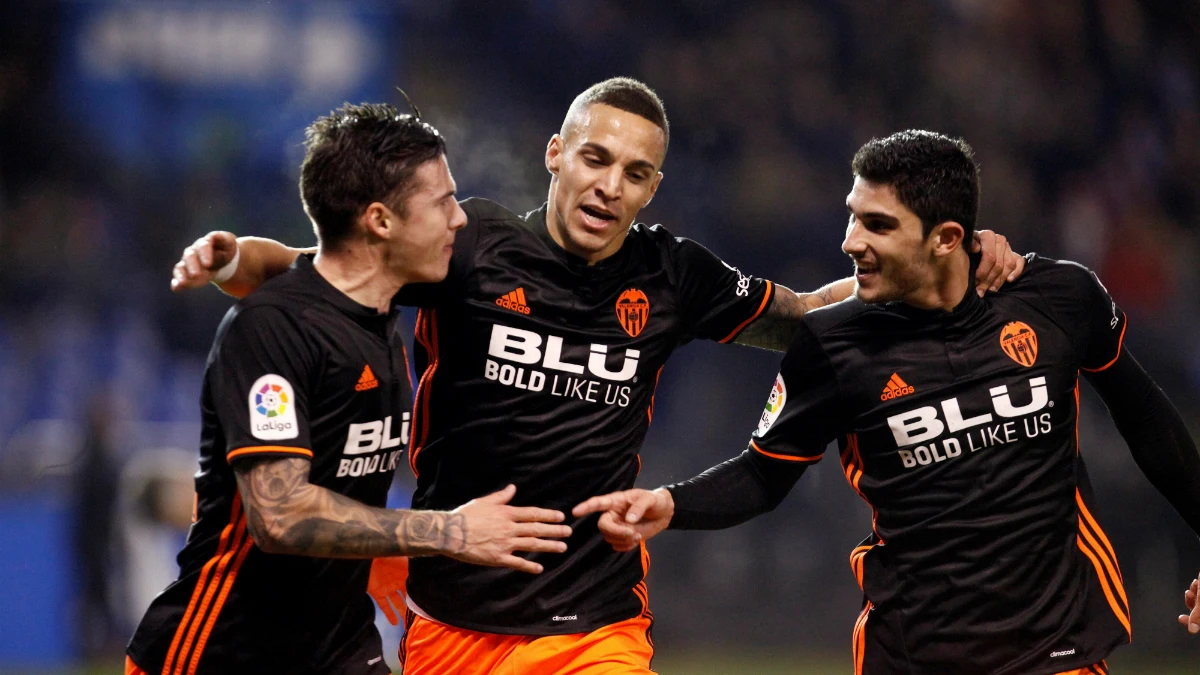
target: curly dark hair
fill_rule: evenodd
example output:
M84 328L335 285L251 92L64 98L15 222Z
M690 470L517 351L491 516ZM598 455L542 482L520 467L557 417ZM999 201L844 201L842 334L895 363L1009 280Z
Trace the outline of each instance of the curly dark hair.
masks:
M649 86L635 79L627 77L614 77L593 85L577 96L572 103L567 118L575 111L585 106L597 103L604 104L645 118L663 130L664 136L664 151L669 142L669 124L662 100Z
M320 117L306 129L305 145L307 149L301 168L299 187L305 211L315 224L318 238L324 246L334 247L347 239L354 229L354 223L372 202L382 202L403 216L404 202L414 187L412 177L419 166L444 154L446 150L444 139L436 129L415 115L401 114L391 104L367 103L356 105L347 103L328 115Z
M921 220L926 238L936 225L949 221L960 223L965 231L964 240L970 242L976 225L980 197L979 170L974 160L974 151L965 141L925 130L908 130L893 134L883 139L875 138L863 145L854 156L852 163L853 174L875 184L893 186L900 202L915 213Z

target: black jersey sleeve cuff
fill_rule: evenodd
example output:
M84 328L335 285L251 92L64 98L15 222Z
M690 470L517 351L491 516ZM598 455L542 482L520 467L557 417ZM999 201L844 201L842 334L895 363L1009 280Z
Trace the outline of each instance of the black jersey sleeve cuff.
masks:
M226 453L226 458L231 464L235 459L250 457L256 458L265 457L303 457L311 460L313 456L312 449L289 446L248 446L234 449Z
M755 313L745 320L735 328L725 337L718 342L722 343L728 343L732 341L749 325L761 316L767 309L770 305L775 292L775 285L769 280L765 280L765 291L761 302Z

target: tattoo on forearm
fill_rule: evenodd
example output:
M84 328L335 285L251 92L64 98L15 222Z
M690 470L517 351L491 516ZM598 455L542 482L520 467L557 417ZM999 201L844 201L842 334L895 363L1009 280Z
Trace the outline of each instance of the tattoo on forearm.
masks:
M743 330L734 341L739 344L777 351L786 351L793 339L801 319L807 311L828 305L838 301L836 290L838 282L834 282L812 293L797 293L782 285L777 285L774 297L766 312Z
M467 542L467 528L464 515L446 512L394 510L370 507L345 496L307 482L310 466L308 460L288 458L262 461L237 470L236 474L252 536L261 547L272 552L343 558L363 558L396 555L454 554L464 550Z

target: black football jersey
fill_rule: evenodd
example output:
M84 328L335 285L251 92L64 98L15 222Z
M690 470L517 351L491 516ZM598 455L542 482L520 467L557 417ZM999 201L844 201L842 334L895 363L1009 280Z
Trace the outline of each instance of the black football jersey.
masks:
M271 280L231 309L218 330L206 368L202 396L200 470L196 477L197 519L178 558L181 576L153 601L131 641L127 653L146 672L179 675L250 673L388 673L374 621L374 608L366 590L371 561L266 554L256 547L248 531L232 465L251 458L299 457L311 460L310 482L375 507L383 507L396 466L402 466L409 432L412 389L402 340L394 318L354 302L319 276L309 256L301 256L290 271Z
M785 358L750 449L781 461L816 462L827 444L837 437L846 480L873 509L872 534L850 554L850 565L864 593L864 608L853 631L856 673L1039 675L1093 665L1130 637L1129 607L1115 553L1098 522L1078 440L1079 372L1109 367L1119 355L1127 320L1094 275L1080 265L1032 257L1023 277L981 300L972 289L952 312L919 310L903 304L866 305L853 299L809 313Z
M515 483L515 504L558 509L566 512L587 497L633 487L640 466L639 449L653 417L653 397L660 372L674 348L696 338L728 342L768 307L775 290L770 282L742 274L693 241L674 237L662 227L633 224L620 251L592 266L561 249L547 232L544 207L521 217L488 200L472 199L462 202L470 223L458 234L448 280L434 285L410 286L401 291L401 302L420 306L416 327L417 386L410 465L418 479L413 508L447 509ZM647 612L644 579L648 563L646 552L617 553L601 538L593 517L576 522L565 554L531 554L545 569L539 576L501 568L477 567L446 558L425 557L411 560L408 590L416 607L438 621L463 628L497 633L541 635L585 632Z

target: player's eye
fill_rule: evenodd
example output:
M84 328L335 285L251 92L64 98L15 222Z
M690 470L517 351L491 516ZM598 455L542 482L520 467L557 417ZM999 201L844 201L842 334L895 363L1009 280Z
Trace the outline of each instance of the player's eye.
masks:
M584 161L590 166L597 167L604 165L600 158L594 155L584 155L583 157Z

